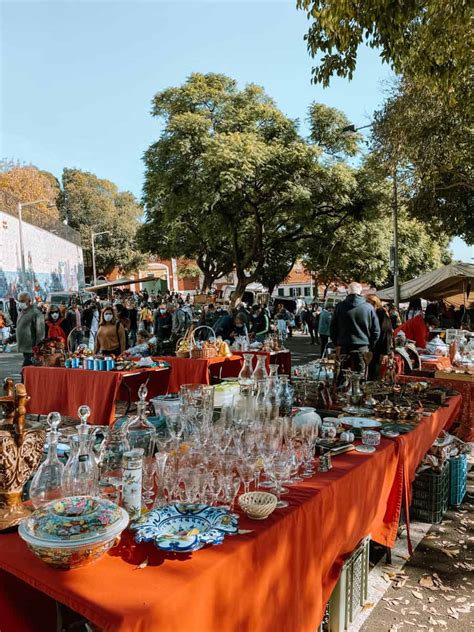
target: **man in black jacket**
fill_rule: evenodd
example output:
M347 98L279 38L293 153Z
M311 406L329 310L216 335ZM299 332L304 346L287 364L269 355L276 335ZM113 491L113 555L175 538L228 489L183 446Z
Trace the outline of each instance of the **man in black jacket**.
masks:
M355 371L365 372L367 354L372 351L380 335L380 327L378 318L372 305L361 296L362 287L359 283L353 282L348 287L349 294L343 301L336 305L330 328L330 336L336 347L340 347L341 354L345 356L342 368L350 368Z

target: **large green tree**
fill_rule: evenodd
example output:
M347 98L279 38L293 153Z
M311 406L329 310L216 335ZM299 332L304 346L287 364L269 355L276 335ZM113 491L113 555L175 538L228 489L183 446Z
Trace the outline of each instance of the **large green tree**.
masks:
M314 80L327 86L333 74L351 79L356 67L359 47L364 43L379 50L382 59L391 65L396 73L407 78L422 77L426 82L448 90L468 82L472 63L471 45L473 38L472 5L464 0L366 0L362 2L351 0L297 0L297 6L306 11L311 25L306 37L309 51L313 57L318 57L318 64L313 70Z
M217 276L234 270L238 279L234 300L239 299L249 282L273 278L276 269L281 276L302 243L312 235L318 223L331 219L337 222L362 211L359 198L357 172L339 160L320 160L323 153L353 153L354 139L343 140L333 131L344 126L345 120L333 120L336 112L321 106L318 120L316 104L310 112L313 142L308 144L298 133L296 122L285 117L261 87L249 85L239 90L234 80L222 75L195 73L181 86L158 93L153 100L152 114L163 121L163 130L159 139L145 153L146 171L144 189L146 222L140 232L142 246L161 255L194 257L205 276L205 286ZM331 138L336 138L338 144L335 148Z
M408 196L408 208L415 217L428 222L438 222L450 235L460 235L469 243L474 243L474 215L473 206L474 181L472 157L472 111L468 85L459 88L456 93L458 98L453 102L437 89L425 83L413 80L403 80L396 84L382 109L375 114L373 130L373 146L377 159L386 163L391 170L398 168L406 184Z
M90 253L91 247L91 233L108 231L108 234L95 238L97 271L103 274L111 272L116 266L123 273L138 269L143 260L143 256L138 250L135 244L136 233L143 210L140 204L130 192L120 192L115 184L105 179L100 179L94 174L76 169L64 169L62 176L62 190L60 196L60 209L63 218L67 220L68 224L80 232L83 247Z

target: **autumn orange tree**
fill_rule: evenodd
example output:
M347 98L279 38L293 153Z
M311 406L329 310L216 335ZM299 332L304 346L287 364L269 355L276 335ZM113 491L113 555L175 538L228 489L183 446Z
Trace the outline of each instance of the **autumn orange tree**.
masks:
M17 198L22 202L31 202L37 200L48 200L50 203L42 203L37 205L38 209L49 216L59 219L59 213L56 203L60 190L59 183L52 173L40 170L32 165L24 166L7 164L5 169L0 172L0 190L6 191Z

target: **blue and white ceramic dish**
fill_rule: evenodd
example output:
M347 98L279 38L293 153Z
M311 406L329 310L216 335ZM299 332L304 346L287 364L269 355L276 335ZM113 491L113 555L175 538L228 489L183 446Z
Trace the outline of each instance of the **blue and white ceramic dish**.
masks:
M203 504L183 504L179 503L152 510L130 525L130 529L136 530L135 539L138 543L152 541L160 550L178 552L190 552L195 551L208 544L221 544L226 534L238 534L238 515L230 513L227 509L220 507L213 507Z

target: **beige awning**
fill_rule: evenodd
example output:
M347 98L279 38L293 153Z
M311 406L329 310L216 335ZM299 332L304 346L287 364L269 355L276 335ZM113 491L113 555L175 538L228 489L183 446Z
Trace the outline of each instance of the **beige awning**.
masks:
M400 301L406 301L413 298L422 298L431 301L443 300L447 303L457 306L474 301L474 264L457 262L427 273L400 285ZM382 300L394 300L394 290L393 286L376 292Z

